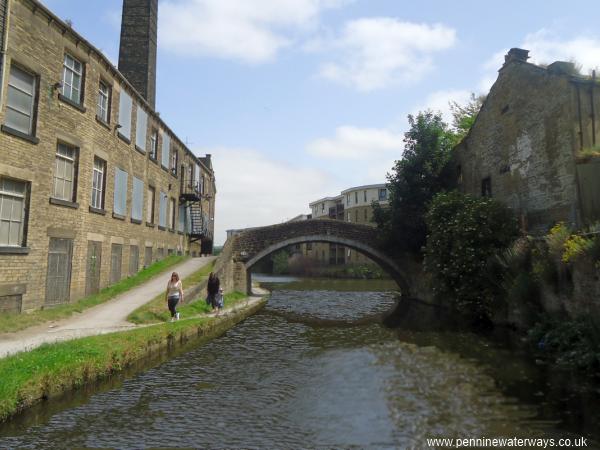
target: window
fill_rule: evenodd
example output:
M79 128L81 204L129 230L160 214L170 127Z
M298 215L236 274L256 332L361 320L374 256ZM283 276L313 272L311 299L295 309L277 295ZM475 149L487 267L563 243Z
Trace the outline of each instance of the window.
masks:
M311 244L310 242L306 244L306 250L308 251L312 251L312 242Z
M355 191L355 204L358 204L358 191Z
M163 192L161 190L160 194L159 215L159 226L166 228L167 218L167 195Z
M201 185L202 182L200 166L197 164L195 164L194 173L194 185L195 189L198 193L202 194Z
M62 143L58 143L57 148L55 169L54 178L54 184L53 197L57 199L73 202L75 201L75 184L77 161L77 152L76 148L70 146Z
M162 148L161 163L164 168L169 168L170 156L170 149L171 141L169 136L167 133L163 133Z
M178 176L177 175L178 153L176 149L174 149L171 155L171 163L170 168L171 172L174 176Z
M366 204L367 200L367 190L364 190L364 201Z
M132 201L131 220L139 221L141 223L143 215L143 198L144 182L140 179L133 177Z
M6 178L0 178L0 246L21 247L25 245L26 235L26 207L27 201L28 183Z
M157 160L158 140L158 132L156 129L152 129L150 140L150 155L149 155L152 160Z
M91 205L93 208L102 209L104 208L105 178L106 170L106 162L98 157L94 157L93 173L92 184L92 190Z
M351 222L351 218L350 213L349 211L347 214L347 221L350 222Z
M384 189L379 189L379 192L378 197L380 201L386 200L387 198L387 189L383 188Z
M37 78L33 75L24 71L17 67L11 66L9 75L8 90L6 114L5 123L8 127L25 134L30 135L34 135L34 110L35 106Z
M169 202L169 223L168 225L169 229L173 230L175 226L175 219L176 211L175 204L176 206L175 199L171 198Z
M194 171L194 167L191 163L188 167L188 173L187 178L185 182L190 190L195 191L197 190L197 188L194 184L195 176Z
M321 206L321 211L324 212L325 210L325 203L322 203Z
M117 167L115 170L114 201L113 212L118 215L122 216L126 216L127 204L127 195L128 173Z
M491 177L487 177L482 180L481 189L482 197L492 197L492 190Z
M204 194L205 178L203 175L200 180L199 191L199 192L202 196Z
M119 101L118 134L124 138L129 141L131 140L131 124L132 104L132 100L130 96L123 90L121 90L120 97Z
M109 123L110 102L111 92L110 88L107 84L102 81L100 81L99 85L98 96L97 113L97 117L105 123Z
M350 203L350 194L346 194L346 205L349 205Z
M137 111L136 137L136 146L141 150L146 151L147 122L147 114L142 108L138 106Z
M155 188L152 186L148 186L147 193L147 214L146 221L152 225L155 221Z
M82 90L83 70L83 64L79 61L68 54L65 54L64 62L63 79L62 95L71 101L77 104L82 104L83 94Z
M185 205L181 204L179 205L178 220L178 231L183 232L185 231L186 215L186 209Z

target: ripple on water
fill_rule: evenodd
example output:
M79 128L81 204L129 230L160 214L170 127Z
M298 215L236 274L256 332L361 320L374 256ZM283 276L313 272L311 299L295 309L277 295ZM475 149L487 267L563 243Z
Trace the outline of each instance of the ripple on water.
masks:
M328 447L387 448L423 447L427 436L529 436L540 429L533 418L535 410L502 395L478 363L432 346L426 347L400 342L394 333L373 320L391 309L396 301L392 295L383 293L356 293L276 291L265 309L215 340L123 382L119 388L93 395L85 404L54 414L49 420L0 439L0 447L39 448L106 447L118 448L169 447L226 447L301 448ZM330 322L321 327L321 320Z

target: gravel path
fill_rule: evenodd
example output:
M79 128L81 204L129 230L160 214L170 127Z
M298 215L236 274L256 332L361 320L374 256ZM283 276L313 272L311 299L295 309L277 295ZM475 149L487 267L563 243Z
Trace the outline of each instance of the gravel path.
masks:
M160 293L165 291L169 276L172 271L177 271L182 279L198 270L215 259L215 257L201 257L199 258L192 258L181 264L173 267L147 282L104 303L93 307L71 317L37 326L13 333L0 334L0 358L14 353L33 349L45 343L50 343L135 328L135 325L126 321L127 316L137 308L150 301Z

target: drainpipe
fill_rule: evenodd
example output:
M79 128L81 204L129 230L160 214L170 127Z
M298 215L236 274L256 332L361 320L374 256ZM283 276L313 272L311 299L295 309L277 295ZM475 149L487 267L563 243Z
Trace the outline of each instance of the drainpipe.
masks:
M581 100L580 89L579 84L575 84L577 92L577 102L578 114L579 128L580 145L579 147L581 151L583 148L583 126L582 121L581 104Z
M592 124L592 146L594 147L596 144L596 126L595 122L596 120L595 116L594 93L594 89L596 81L596 72L594 69L592 72L592 81L590 91L591 108Z
M0 32L1 30L0 39L0 104L3 100L4 89L3 76L5 72L6 59L5 57L7 49L7 43L10 9L10 0L0 0L0 8L3 4L5 12L5 16L0 24Z
M582 201L581 196L580 181L578 173L578 165L575 157L573 159L573 165L575 181L576 201L573 206L575 210L572 218L575 222L575 226L578 227L582 224L584 217ZM578 83L575 83L577 94L577 108L579 127L579 149L583 150L583 130L581 104L580 87Z

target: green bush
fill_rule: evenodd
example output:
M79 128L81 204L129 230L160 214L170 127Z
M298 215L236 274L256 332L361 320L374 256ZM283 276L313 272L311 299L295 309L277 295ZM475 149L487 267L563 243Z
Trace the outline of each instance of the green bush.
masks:
M289 272L289 260L290 256L287 250L284 249L273 254L272 258L273 264L273 274L277 275L288 274Z
M475 319L488 319L491 315L494 304L501 296L502 290L498 283L490 279L488 265L493 257L506 250L518 236L518 225L516 219L507 207L490 198L481 198L454 192L436 194L431 203L426 218L428 233L425 254L425 269L431 276L435 295L444 301L451 302L456 309Z
M598 373L600 369L600 328L588 317L582 317L571 320L545 317L529 331L528 337L531 344L535 347L540 356L561 366Z

